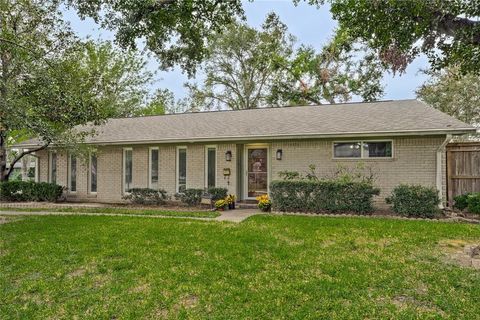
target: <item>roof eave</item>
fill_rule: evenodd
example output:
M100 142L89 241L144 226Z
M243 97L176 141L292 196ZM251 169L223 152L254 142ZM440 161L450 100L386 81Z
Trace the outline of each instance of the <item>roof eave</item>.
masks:
M297 134L293 135L289 134L281 135L263 135L235 136L211 138L212 137L201 137L190 139L174 139L152 140L128 140L106 141L98 141L88 142L88 144L95 145L119 145L158 144L172 144L206 142L244 141L270 140L309 139L345 138L366 137L374 137L387 136L391 137L396 136L414 136L437 135L444 135L448 134L459 135L478 132L476 128L470 127L469 128L441 129L417 130L392 131L356 132L330 133L306 134ZM33 144L22 144L20 145L12 146L12 148L23 148L36 147L39 145Z

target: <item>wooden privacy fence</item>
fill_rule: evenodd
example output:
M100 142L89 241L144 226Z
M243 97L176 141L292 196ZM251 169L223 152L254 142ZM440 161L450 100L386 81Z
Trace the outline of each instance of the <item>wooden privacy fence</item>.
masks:
M480 192L480 142L474 142L466 143L452 143L447 146L447 186L448 202L450 206L453 204L453 197L459 195L472 192Z

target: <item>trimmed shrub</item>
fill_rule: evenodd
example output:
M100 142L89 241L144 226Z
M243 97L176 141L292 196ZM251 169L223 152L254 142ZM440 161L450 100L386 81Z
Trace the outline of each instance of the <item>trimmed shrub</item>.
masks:
M201 189L197 189L189 188L191 189L187 189L182 193L176 193L175 198L188 205L189 206L195 206L200 204L202 196L205 190Z
M64 188L61 186L51 183L42 182L38 183L30 181L8 181L0 183L0 200L5 201L43 201L54 202L59 200L62 196Z
M211 187L207 189L207 193L211 195L212 199L212 201L216 201L221 199L225 199L227 196L228 190L225 188L223 188Z
M418 185L400 185L395 187L390 197L386 199L387 203L391 204L394 212L404 216L414 217L431 218L435 216L435 214L439 212L438 206L440 202L438 192L435 188Z
M310 181L305 181L287 180L285 181L273 181L270 186L270 190L273 209L277 211L288 212L311 212L316 213L325 212L346 212L367 213L373 211L373 196L379 195L379 189L374 187L371 183L363 182L341 182L332 180Z
M123 197L123 199L128 200L135 204L146 205L162 205L166 203L167 197L167 192L162 189L158 190L147 188L134 188L128 191L131 192Z
M472 193L474 194L469 194L467 198L468 208L469 213L480 214L480 193Z
M471 193L466 193L468 194L459 195L454 197L454 207L462 211L468 207L468 198L470 194Z

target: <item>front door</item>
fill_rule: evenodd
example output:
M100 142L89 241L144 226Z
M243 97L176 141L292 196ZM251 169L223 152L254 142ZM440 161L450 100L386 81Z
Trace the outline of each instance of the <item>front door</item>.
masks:
M268 148L248 147L246 151L246 165L247 172L246 176L247 180L246 182L247 194L247 198L251 199L268 193Z

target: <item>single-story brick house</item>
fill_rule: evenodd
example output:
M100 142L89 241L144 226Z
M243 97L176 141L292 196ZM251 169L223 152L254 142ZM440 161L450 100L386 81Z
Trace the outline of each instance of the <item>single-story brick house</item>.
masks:
M316 165L318 175L331 173L338 165L351 166L360 161L374 168L377 177L376 184L382 191L376 202L381 205L394 187L401 183L418 184L437 187L444 198L446 187L445 146L452 136L475 132L474 128L416 100L403 100L366 103L351 103L332 105L270 108L236 111L218 111L116 119L112 119L97 129L98 134L89 139L88 143L96 146L98 151L85 163L73 156L50 149L38 152L39 169L38 176L39 181L50 181L68 187L68 200L108 202L122 202L122 196L132 188L162 188L172 195L186 188L225 187L239 199L246 200L268 192L269 182L279 178L279 173L284 170L306 172L311 164Z

